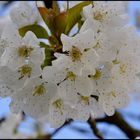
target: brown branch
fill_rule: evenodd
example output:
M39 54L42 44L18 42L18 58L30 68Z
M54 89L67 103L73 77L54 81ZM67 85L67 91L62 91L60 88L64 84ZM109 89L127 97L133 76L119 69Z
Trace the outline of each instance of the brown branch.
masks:
M5 117L4 117L0 119L0 124L4 122L6 119Z
M45 7L49 9L50 8L52 8L53 1L51 0L45 0L43 1L45 5Z
M103 122L115 125L123 131L127 136L128 137L133 139L137 137L138 136L140 136L140 130L135 129L127 123L123 117L119 112L115 112L115 114L114 115L109 117L108 116L104 117L106 118L96 119L96 122Z
M95 134L95 137L96 135L99 139L103 139L103 137L96 125L96 121L90 117L88 121L88 123L90 126L92 130L93 134Z
M67 120L61 127L60 127L53 132L54 133L48 134L40 134L34 139L50 139L63 128L70 124L72 121L72 119Z

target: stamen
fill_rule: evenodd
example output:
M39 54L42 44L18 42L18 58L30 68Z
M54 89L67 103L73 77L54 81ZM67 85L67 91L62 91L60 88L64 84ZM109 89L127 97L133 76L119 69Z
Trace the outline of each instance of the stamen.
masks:
M30 48L25 45L23 45L23 46L18 48L18 54L20 57L24 57L25 58L30 56L32 51L33 51L33 48L30 47Z
M97 69L96 68L96 73L93 75L88 75L88 77L94 80L99 80L101 78L102 74L101 70Z
M34 88L33 96L37 95L40 96L46 93L46 89L43 84L39 85Z
M89 98L91 97L85 96L81 96L82 102L83 100L85 104L88 105L89 105Z
M61 99L57 99L57 100L53 102L53 106L57 109L59 109L61 113L62 116L63 114L63 113L61 109L62 109L63 101Z
M100 21L102 21L104 18L108 13L109 12L101 12L103 13L99 12L95 12L97 13L94 13L94 19Z
M79 48L78 48L74 46L73 46L70 52L69 52L73 62L78 61L82 60L81 59L82 54Z
M121 63L120 62L120 61L116 59L112 61L114 65Z
M110 94L114 97L116 97L116 95L115 91L112 91Z
M119 66L120 70L119 69L120 73L121 74L127 73L126 72L127 66L124 64L120 64L120 68Z
M33 68L28 65L23 65L25 66L20 67L18 71L20 73L21 77L20 76L19 80L26 76L30 77L31 75L32 69Z
M76 77L76 73L75 75L72 71L68 71L67 74L66 78L72 81L75 81Z

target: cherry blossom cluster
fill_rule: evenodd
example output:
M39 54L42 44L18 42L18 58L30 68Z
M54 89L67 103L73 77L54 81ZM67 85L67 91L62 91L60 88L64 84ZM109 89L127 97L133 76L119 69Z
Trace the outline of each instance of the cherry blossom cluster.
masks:
M62 44L62 51L56 52L54 54L55 59L52 61L52 65L42 66L46 56L46 52L44 48L40 46L40 41L32 31L27 32L24 37L21 36L18 29L24 26L33 24L40 20L39 12L31 7L29 3L25 2L20 2L19 5L11 10L9 23L5 25L4 29L2 31L0 41L0 96L5 97L10 96L12 100L10 106L12 113L18 113L22 111L34 118L41 121L50 122L52 127L60 127L67 119L71 119L81 121L87 121L91 115L94 118L99 117L105 113L110 116L114 114L115 110L126 106L129 101L129 93L136 90L135 85L139 83L140 64L139 59L140 61L140 39L137 35L134 27L128 24L129 18L126 12L124 3L119 1L117 2L113 2L95 1L95 2L84 7L81 13L83 23L78 32L72 36L61 33L60 40Z

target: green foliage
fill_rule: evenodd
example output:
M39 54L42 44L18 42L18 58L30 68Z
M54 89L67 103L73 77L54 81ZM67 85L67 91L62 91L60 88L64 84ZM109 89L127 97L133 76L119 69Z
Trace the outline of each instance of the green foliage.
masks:
M58 8L58 4L57 6L55 2L54 5L53 9L48 9L44 7L38 7L38 9L44 21L50 30L52 34L53 35L57 37L59 40L60 38L61 33L63 33L68 34L72 28L73 28L76 23L78 23L81 18L81 14L83 7L88 5L93 3L91 2L93 1L86 1L82 2L75 6L69 9L65 12L59 13L60 12Z
M52 65L52 60L54 60L55 59L54 54L54 52L52 48L48 45L43 42L40 42L40 47L45 48L45 58L44 62L41 67L42 67L42 70L45 66L49 66Z
M43 19L47 26L50 30L52 34L55 34L55 28L54 19L57 15L54 9L48 9L44 7L38 7L38 9Z
M33 25L29 25L21 28L19 29L19 33L23 38L24 36L26 33L26 32L31 31L38 37L36 38L41 38L48 39L49 36L46 30L46 28L45 30L42 26L34 24Z
M67 11L67 20L66 27L64 33L67 34L68 34L75 24L79 21L81 17L81 13L83 8L84 7L88 5L94 3L91 1L84 1L86 2L82 2L77 5L73 7L68 10Z

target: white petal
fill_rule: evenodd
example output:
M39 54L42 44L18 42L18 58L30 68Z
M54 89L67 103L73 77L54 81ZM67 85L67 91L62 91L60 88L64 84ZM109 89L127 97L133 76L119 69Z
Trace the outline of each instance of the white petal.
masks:
M60 113L62 112L55 108L50 108L49 115L50 120L49 118L49 120L51 127L55 128L59 128L61 126L65 123L65 119L66 119L64 114Z
M77 106L76 104L75 108L77 112L73 117L74 120L83 121L87 121L89 119L90 115L90 110L88 109L90 109L88 105L85 104L85 102L80 100L79 102L78 100Z
M21 66L24 64L25 64L25 59L18 56L17 48L12 47L8 47L8 49L7 47L1 57L1 65L4 66L8 66L11 70L15 71L16 70Z
M39 78L34 78L29 80L28 80L25 85L23 89L18 92L20 93L17 93L22 95L20 96L24 96L25 102L23 110L28 114L33 117L35 118L39 118L43 116L41 115L46 115L48 113L49 105L51 99L56 93L56 86L50 83L44 83L45 89L46 89L46 93L43 93L45 94L38 96L40 95L34 95L33 97L34 92L34 88L37 86L41 85L43 81Z
M39 65L36 65L31 62L30 61L28 65L32 68L31 76L29 77L33 78L41 76L42 69L41 68Z
M12 96L10 95L14 94L14 90L10 88L10 87L5 84L3 83L5 82L0 81L0 97L3 97Z
M61 35L61 39L63 46L63 51L70 51L70 50L72 46L72 42L71 37L66 36L68 35L63 34Z
M22 87L23 86L26 79L25 78L21 79L18 78L20 78L20 74L16 71L14 71L14 72L7 67L1 67L0 69L0 73L1 73L0 77L4 82L4 83L14 89L18 89Z
M83 54L83 58L81 59L84 61L82 61L85 65L84 66L86 69L93 70L97 67L98 67L99 57L97 53L93 50L92 49L88 51Z
M9 43L9 47L16 47L20 45L21 43L21 38L18 32L18 30L14 25L12 22L8 22L4 28L1 38L5 40Z
M82 53L84 49L87 48L91 48L93 46L94 42L94 34L92 30L93 29L89 29L84 32L80 33L79 33L73 37L69 37L65 35L63 35L61 36L63 47L64 45L64 51L70 51L72 46L74 46L80 49Z
M65 81L60 84L59 83L58 90L59 92L57 93L61 96L59 97L63 97L67 102L69 102L73 103L73 105L77 102L77 98L75 97L77 97L77 93L74 81L66 80Z
M15 24L20 28L21 27L32 24L37 20L37 16L38 16L36 11L33 11L33 9L29 4L29 3L24 1L22 2L22 1L20 2L16 5L14 6L10 13L10 16L12 20L14 23Z
M9 46L8 42L6 40L0 39L0 57L1 57L5 49L5 48Z
M39 65L43 64L43 63L45 59L45 52L43 48L34 48L34 49L31 54L29 59L36 64L41 64Z
M87 96L91 95L93 88L92 83L88 77L86 78L87 77L83 77L81 76L80 78L80 76L76 78L75 85L77 93L80 93L80 95Z
M33 32L29 31L25 34L25 35L23 39L24 43L28 45L29 46L35 48L33 47L38 47L39 43L39 41L35 34Z

